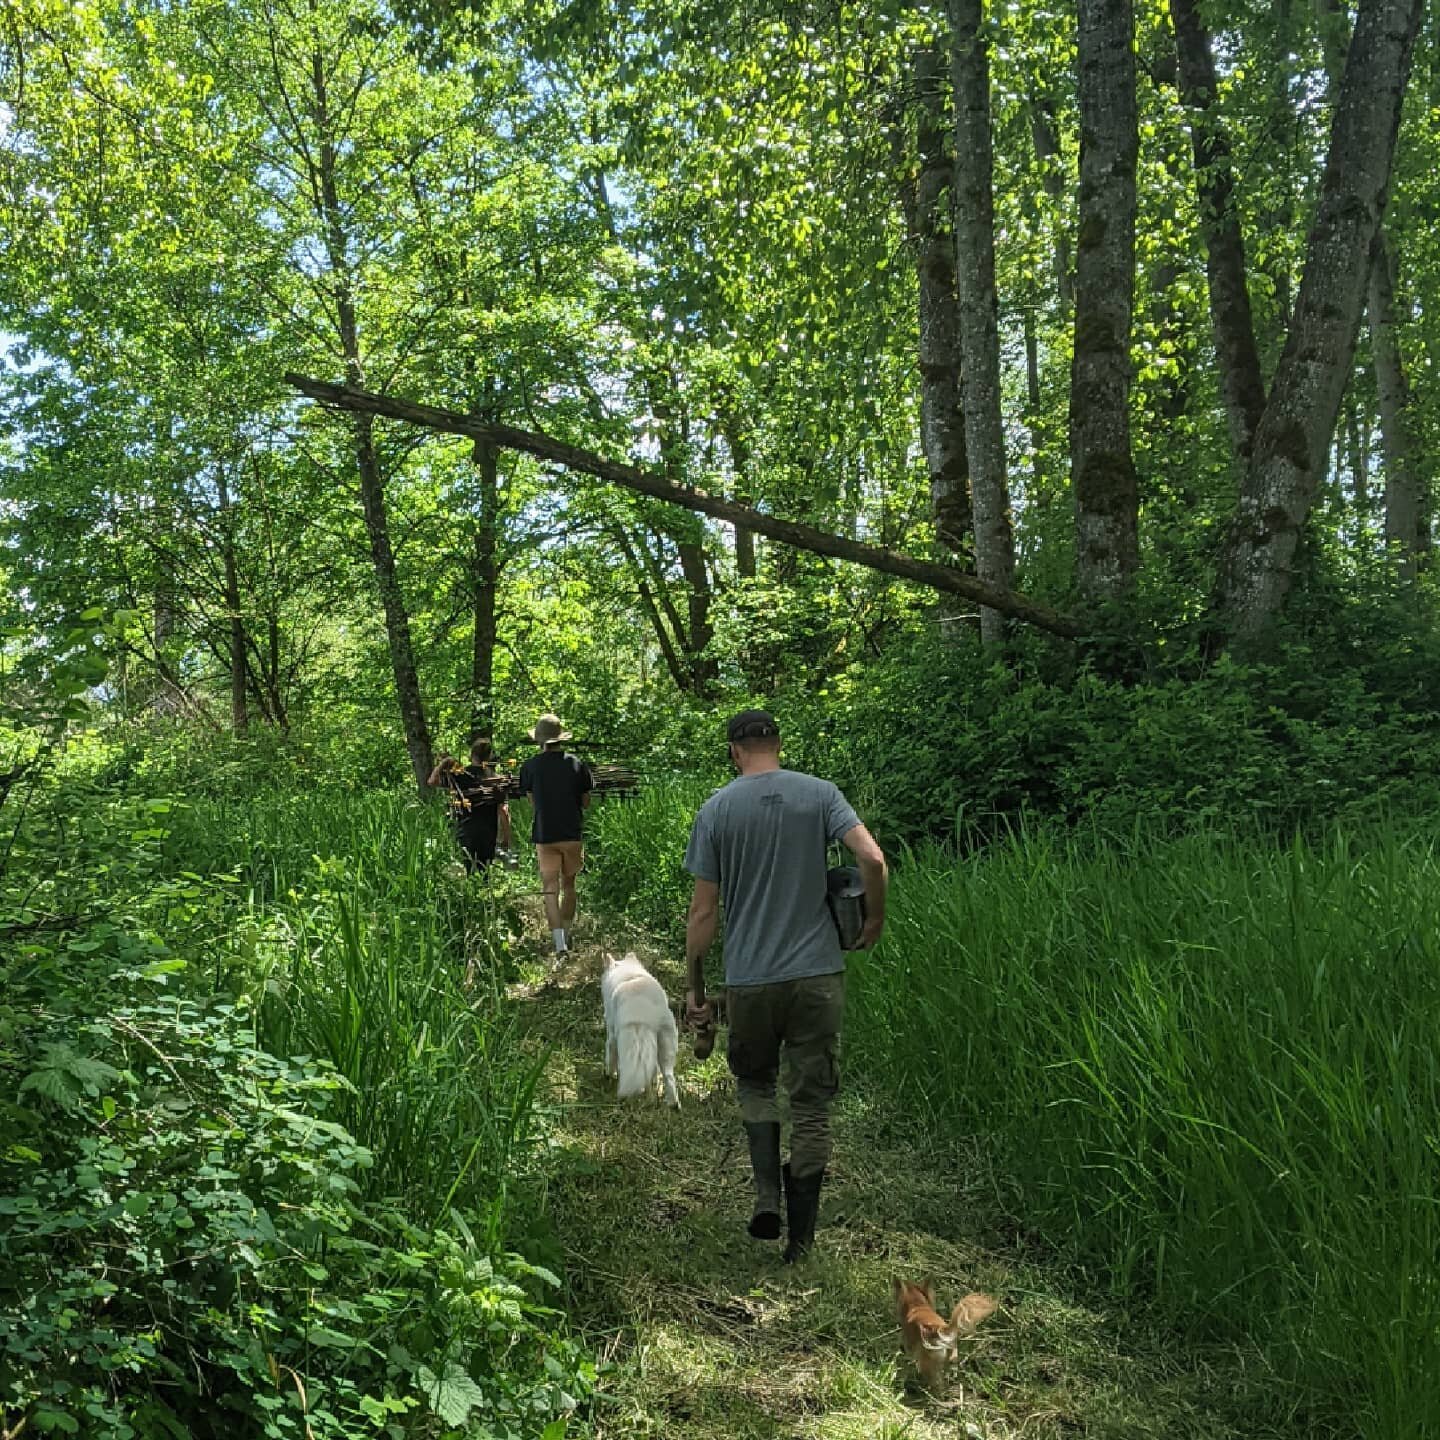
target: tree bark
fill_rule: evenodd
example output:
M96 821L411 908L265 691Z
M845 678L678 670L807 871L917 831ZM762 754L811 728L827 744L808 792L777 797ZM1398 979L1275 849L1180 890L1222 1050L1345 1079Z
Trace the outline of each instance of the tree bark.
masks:
M703 542L676 539L681 569L687 585L688 607L688 625L685 632L685 643L692 679L692 691L699 697L705 696L714 677L715 669L713 658L707 653L713 636L711 613L712 593Z
M744 524L758 533L800 550L845 560L943 592L956 594L1063 637L1075 638L1084 633L1078 620L1021 593L1001 589L953 567L922 560L881 547L837 536L669 481L635 466L613 461L551 437L483 421L445 409L369 392L354 386L337 385L290 372L283 377L288 384L316 401L343 410L397 419L443 433L492 438L501 447L515 450L733 524Z
M915 96L918 172L901 177L901 200L917 271L920 397L921 401L920 439L929 477L932 518L939 541L958 556L970 555L972 522L962 390L961 326L957 288L953 206L955 170L947 135L944 94L945 62L938 45L915 48L910 67ZM907 163L901 142L899 161Z
M471 726L473 735L490 735L494 725L493 673L497 630L496 601L498 583L497 542L499 499L498 476L499 447L490 441L476 438L471 452L480 483L478 524L474 535L471 578L473 601L471 700Z
M398 577L388 525L382 472L374 444L373 417L357 411L353 418L353 441L364 516L376 580L382 604L400 717L417 787L424 794L433 763L432 747L420 689L406 606ZM314 177L335 300L337 322L347 382L358 387L365 384L358 324L343 212L338 195L337 150L329 108L324 56L317 51L311 65L315 122L319 139Z
M1032 476L1033 494L1028 497L1030 503L1041 503L1044 478L1043 450L1045 441L1038 339L1033 308L1027 307L1024 314L1023 327L1026 361L1027 427L1029 431L1032 456Z
M1071 268L1070 242L1065 218L1067 185L1062 170L1062 157L1056 128L1054 102L1047 97L1030 101L1028 108L1032 145L1042 172L1041 184L1062 218L1055 224L1054 259L1057 295L1059 300L1062 319L1068 319L1074 303L1074 279Z
M1250 300L1244 240L1237 209L1229 140L1217 109L1217 83L1211 43L1194 0L1171 0L1170 7L1175 36L1181 99L1189 111L1197 195L1202 231L1205 239L1209 301L1221 390L1233 452L1242 468L1249 463L1255 433L1265 406L1265 391Z
M1242 486L1237 511L1221 552L1215 610L1225 632L1242 640L1256 637L1278 617L1292 584L1292 566L1301 530L1314 499L1350 371L1368 282L1372 247L1384 213L1404 92L1424 0L1361 0L1335 113L1316 214L1308 236L1304 272L1292 322Z
M1138 490L1131 448L1129 419L1130 353L1135 266L1136 166L1139 149L1131 0L1080 0L1078 36L1080 149L1076 299L1070 402L1070 454L1076 521L1076 559L1078 588L1091 601L1121 598L1130 588L1138 565Z
M1383 225L1377 232L1369 278L1367 303L1380 418L1381 446L1385 469L1385 541L1399 578L1406 583L1413 580L1429 544L1429 520L1424 502L1423 483L1416 469L1412 400L1399 343L1395 298L1393 256Z
M226 473L222 464L217 470L217 486L222 534L222 554L224 573L224 601L229 623L229 664L231 684L231 717L232 733L238 737L248 733L247 636L242 612L238 570L235 548L233 512Z
M687 668L682 664L671 633L667 628L647 575L647 568L640 558L635 545L622 527L616 526L613 531L636 577L638 592L644 609L651 622L660 651L677 689L683 692L688 691L690 678Z
M1396 264L1385 221L1381 220L1372 249L1366 308L1377 393L1385 483L1384 529L1385 545L1402 583L1412 581L1429 543L1429 520L1424 501L1423 484L1415 472L1415 431L1409 384L1400 347L1394 291ZM1348 18L1343 0L1324 0L1318 17L1327 76L1333 98L1338 96L1345 60ZM1360 444L1360 426L1352 402L1350 421L1356 501L1364 516L1368 508L1368 444Z
M722 432L730 452L735 482L735 497L738 503L748 506L747 481L749 474L751 454L741 422L731 414L722 417ZM737 524L734 528L736 573L743 579L753 579L758 571L754 531Z
M952 35L951 75L956 122L956 204L955 227L956 273L960 312L966 449L970 473L977 576L987 585L1007 591L1013 583L1015 562L1001 405L998 317L994 252L993 165L988 48L983 32L983 0L949 0ZM1004 636L1004 614L988 606L981 611L982 641L997 644Z

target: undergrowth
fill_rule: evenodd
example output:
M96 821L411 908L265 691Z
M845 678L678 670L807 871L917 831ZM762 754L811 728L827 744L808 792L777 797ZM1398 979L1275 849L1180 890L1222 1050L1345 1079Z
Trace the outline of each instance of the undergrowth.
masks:
M553 1306L559 1277L523 1258L541 1242L531 1204L540 1134L533 1096L540 1060L519 1055L504 994L515 917L504 884L454 876L449 837L436 811L390 795L339 790L133 794L81 763L55 777L5 834L9 856L0 891L0 1093L0 1408L5 1428L123 1440L133 1436L398 1437L462 1434L557 1439L588 1402L596 1370Z

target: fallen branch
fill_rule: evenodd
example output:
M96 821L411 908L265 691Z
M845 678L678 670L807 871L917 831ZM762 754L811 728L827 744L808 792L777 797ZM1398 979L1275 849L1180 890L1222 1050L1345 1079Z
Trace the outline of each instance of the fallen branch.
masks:
M613 461L551 437L485 421L440 408L288 373L284 380L309 398L334 408L395 419L436 431L486 440L720 520L724 520L802 550L841 559L936 590L955 594L1068 639L1082 635L1079 621L1023 594L997 588L953 567L919 559L886 548L844 538L675 483L631 465Z

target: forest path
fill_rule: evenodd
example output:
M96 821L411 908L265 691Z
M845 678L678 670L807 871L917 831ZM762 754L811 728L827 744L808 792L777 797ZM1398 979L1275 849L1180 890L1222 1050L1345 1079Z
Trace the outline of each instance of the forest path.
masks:
M751 1199L747 1160L722 1036L709 1060L697 1062L684 1035L677 1069L683 1107L677 1115L654 1100L619 1103L603 1070L604 1029L599 984L605 954L635 949L673 998L684 990L680 964L644 939L581 916L576 947L562 964L537 963L532 983L514 987L529 1043L551 1051L542 1089L553 1141L546 1209L564 1250L571 1320L607 1362L594 1429L597 1437L853 1440L947 1437L1000 1440L1087 1436L1213 1440L1262 1433L1245 1419L1245 1397L1263 1379L1229 1353L1212 1365L1073 1297L1077 1277L1004 1232L988 1166L974 1157L915 1143L876 1098L850 1090L838 1105L834 1164L824 1193L815 1252L795 1268L780 1264L780 1245L755 1243L744 1234ZM1003 1308L962 1351L938 1397L920 1391L900 1353L889 1293L893 1274L934 1277L945 1306L973 1287L997 1294Z

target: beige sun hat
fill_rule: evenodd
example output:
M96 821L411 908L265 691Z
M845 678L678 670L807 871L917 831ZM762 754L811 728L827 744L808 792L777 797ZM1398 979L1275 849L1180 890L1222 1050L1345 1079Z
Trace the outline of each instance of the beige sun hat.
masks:
M537 744L544 745L571 739L571 732L565 730L559 717L552 713L541 714L528 737Z

